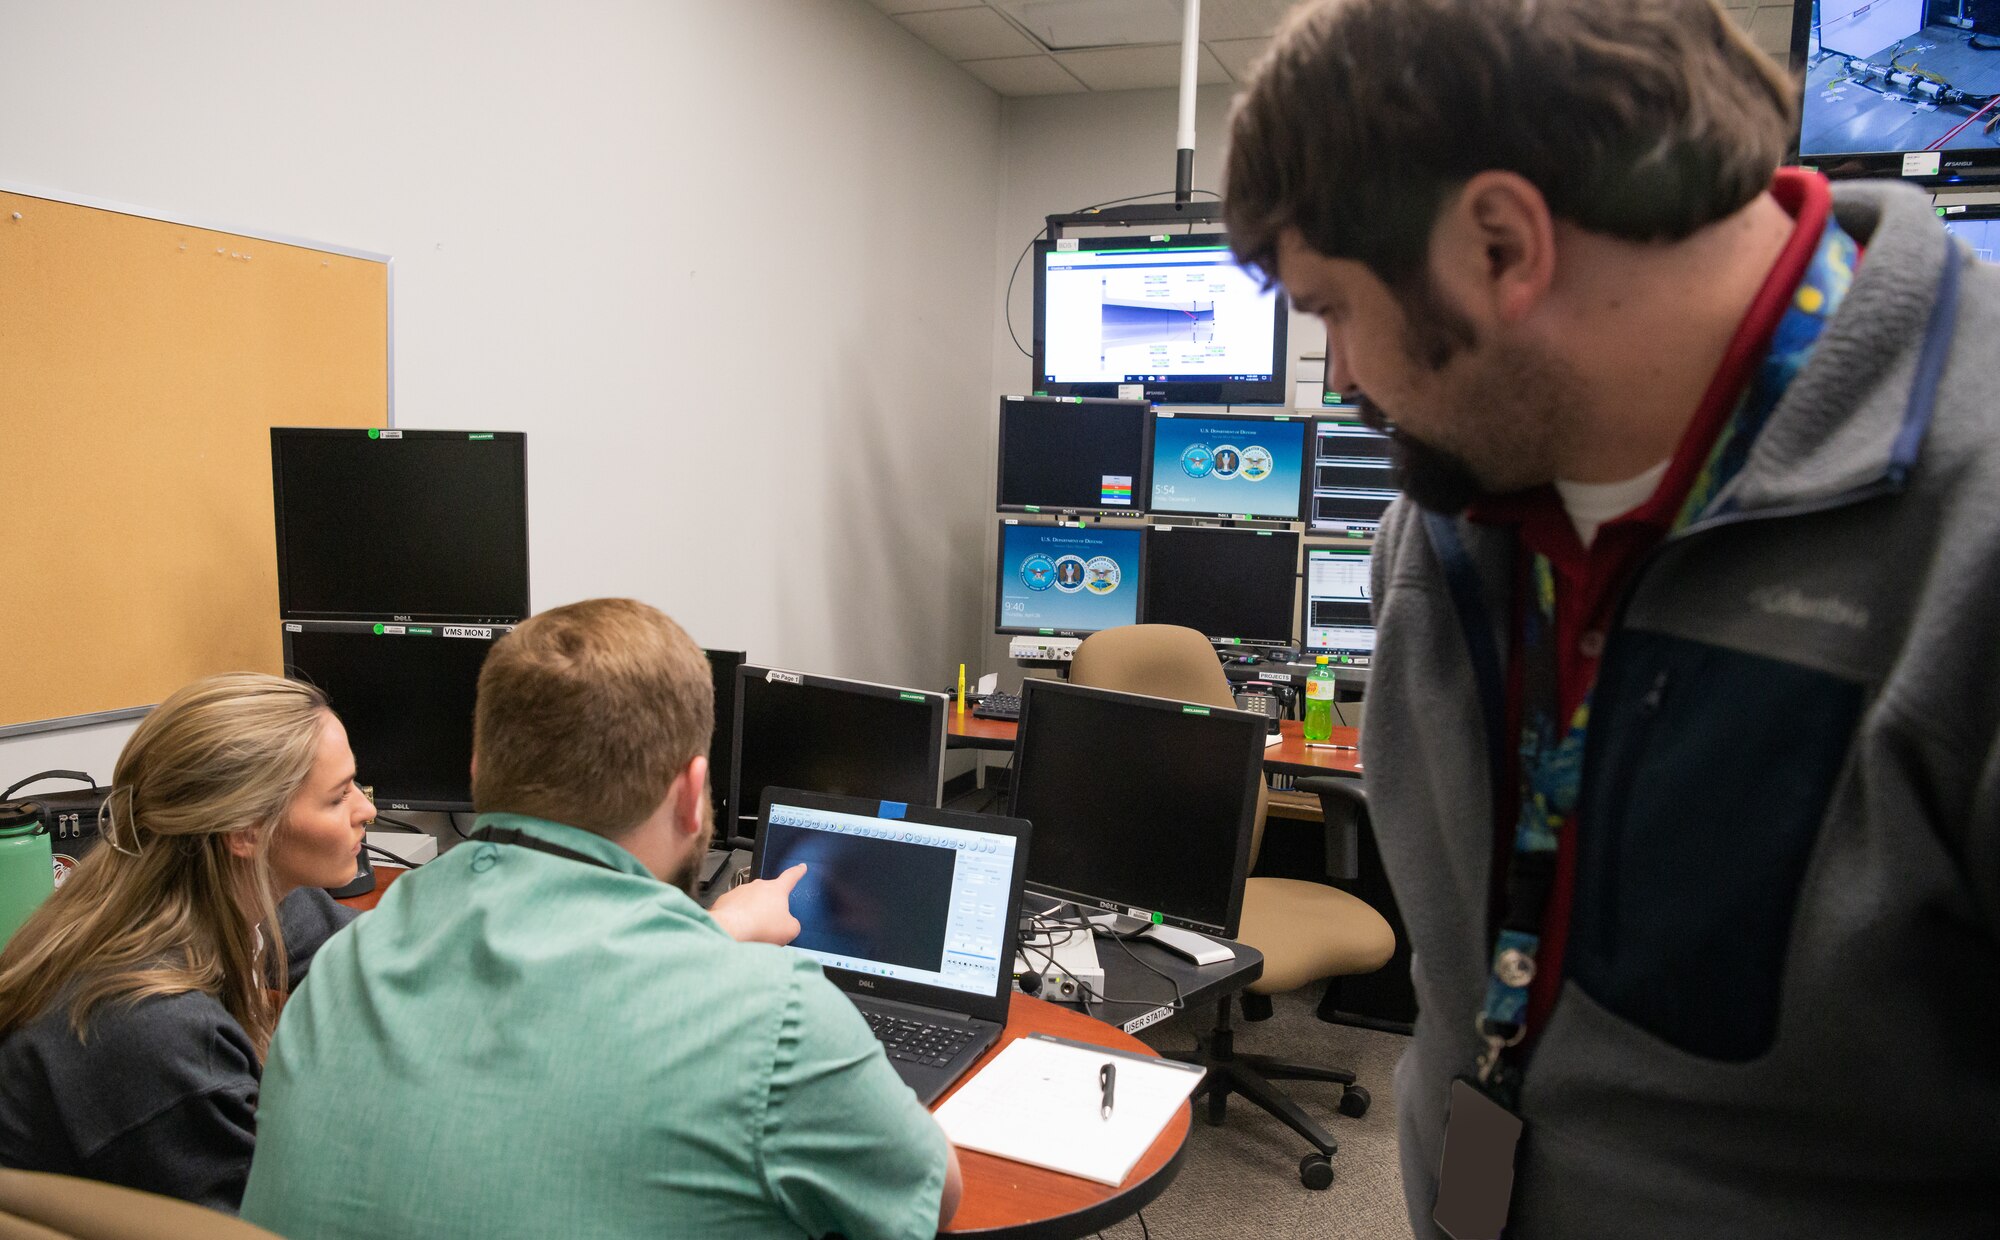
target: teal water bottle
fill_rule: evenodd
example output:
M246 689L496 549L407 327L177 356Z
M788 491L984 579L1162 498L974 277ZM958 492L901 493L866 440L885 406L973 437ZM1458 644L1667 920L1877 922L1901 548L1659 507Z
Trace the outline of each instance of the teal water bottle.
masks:
M41 806L33 801L0 802L0 947L4 944L53 891L53 854Z
M1305 711L1302 732L1307 742L1326 742L1331 737L1333 707L1335 696L1335 680L1326 655L1316 656L1316 665L1307 682Z

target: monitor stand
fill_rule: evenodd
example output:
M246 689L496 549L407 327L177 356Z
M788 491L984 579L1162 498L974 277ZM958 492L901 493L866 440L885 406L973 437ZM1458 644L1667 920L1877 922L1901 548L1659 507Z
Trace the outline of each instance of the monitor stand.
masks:
M373 891L376 885L375 877L368 853L365 847L357 854L357 871L355 877L347 883L338 887L325 889L334 899L344 899L367 894Z
M1222 963L1235 959L1232 950L1198 933L1162 924L1157 924L1149 927L1137 937L1155 944L1198 965Z

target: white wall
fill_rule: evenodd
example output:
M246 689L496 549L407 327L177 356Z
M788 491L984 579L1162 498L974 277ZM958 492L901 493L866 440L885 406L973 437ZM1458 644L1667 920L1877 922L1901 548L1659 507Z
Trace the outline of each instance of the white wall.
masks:
M860 0L591 0L570 4L468 0L311 0L301 3L0 0L0 181L137 205L158 213L393 254L396 418L401 426L519 430L529 433L532 593L537 608L602 594L633 594L673 613L700 641L794 667L937 687L977 648L990 471L993 243L1003 170L1000 99ZM85 765L105 779L129 725L0 741L0 782L41 767Z

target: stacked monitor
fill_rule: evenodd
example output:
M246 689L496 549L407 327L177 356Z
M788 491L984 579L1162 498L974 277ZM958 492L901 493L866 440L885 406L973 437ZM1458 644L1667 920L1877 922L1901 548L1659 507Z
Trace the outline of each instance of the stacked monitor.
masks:
M1307 547L1301 625L1305 655L1328 655L1330 662L1365 668L1371 664L1375 641L1371 607L1371 579L1372 551L1369 547L1314 547Z
M1268 722L1259 714L1031 679L1024 685L1009 814L1035 824L1025 879L1030 889L1075 903L1233 938L1238 930Z
M1985 262L2000 261L2000 204L1942 205L1936 209L1948 233L1964 242L1978 259Z
M384 809L469 810L473 706L479 673L493 642L529 613L525 436L506 432L272 428L277 560L285 673L320 686L346 725L357 762L357 777Z
M1124 527L1030 524L1008 519L999 526L995 631L1002 634L1038 634L1070 637L1140 622L1145 529Z
M1153 433L1152 491L1147 510L1158 515L1293 522L1299 519L1301 478L1309 419L1288 415L1241 417L1160 411L1156 416Z
M737 669L733 715L728 830L719 821L717 834L742 847L755 840L766 788L781 788L935 807L941 804L947 699L940 694L745 664Z
M1174 624L1198 630L1216 644L1288 646L1294 622L1299 535L1286 531L1157 526L1149 531L1145 542L1143 615L1148 623Z
M1398 492L1389 438L1356 420L1322 419L1314 424L1312 462L1307 498L1306 524L1313 533L1372 535Z
M1143 512L1150 486L1152 413L1144 401L1010 396L1000 402L998 510L1005 512L1046 512L1128 517Z
M1168 404L1285 404L1288 306L1281 292L1236 264L1224 237L1218 234L1108 237L1035 242L1033 392L1051 396L1132 397Z
M1801 0L1794 13L1792 62L1804 75L1798 154L1801 163L1835 175L1893 176L1935 185L1991 180L2000 175L2000 147L1991 131L1991 118L2000 112L2000 61L1989 54L2000 42L2000 24L1988 6L1953 0Z

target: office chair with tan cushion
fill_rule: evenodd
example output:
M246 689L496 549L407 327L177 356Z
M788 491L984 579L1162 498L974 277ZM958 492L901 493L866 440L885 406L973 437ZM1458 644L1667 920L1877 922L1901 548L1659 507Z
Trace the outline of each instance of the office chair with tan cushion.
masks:
M1372 972L1389 960L1396 944L1389 925L1373 908L1353 895L1322 883L1283 878L1250 878L1245 886L1238 938L1264 955L1264 970L1248 989L1251 997L1291 991L1319 980ZM1069 678L1077 685L1169 698L1213 707L1234 708L1234 699L1213 647L1201 633L1179 626L1142 624L1103 630L1086 638L1074 653ZM1301 1134L1318 1152L1301 1159L1300 1177L1309 1188L1326 1188L1334 1180L1331 1159L1338 1145L1328 1130L1271 1082L1275 1080L1317 1080L1345 1086L1338 1109L1354 1118L1366 1113L1370 1097L1351 1071L1234 1053L1228 997L1219 1002L1216 1026L1190 1055L1177 1056L1210 1069L1203 1085L1210 1124L1222 1123L1229 1094L1239 1093ZM1253 870L1262 844L1268 798L1261 782L1249 858Z
M187 1202L96 1181L44 1173L0 1169L0 1240L283 1240L271 1232L210 1209Z

